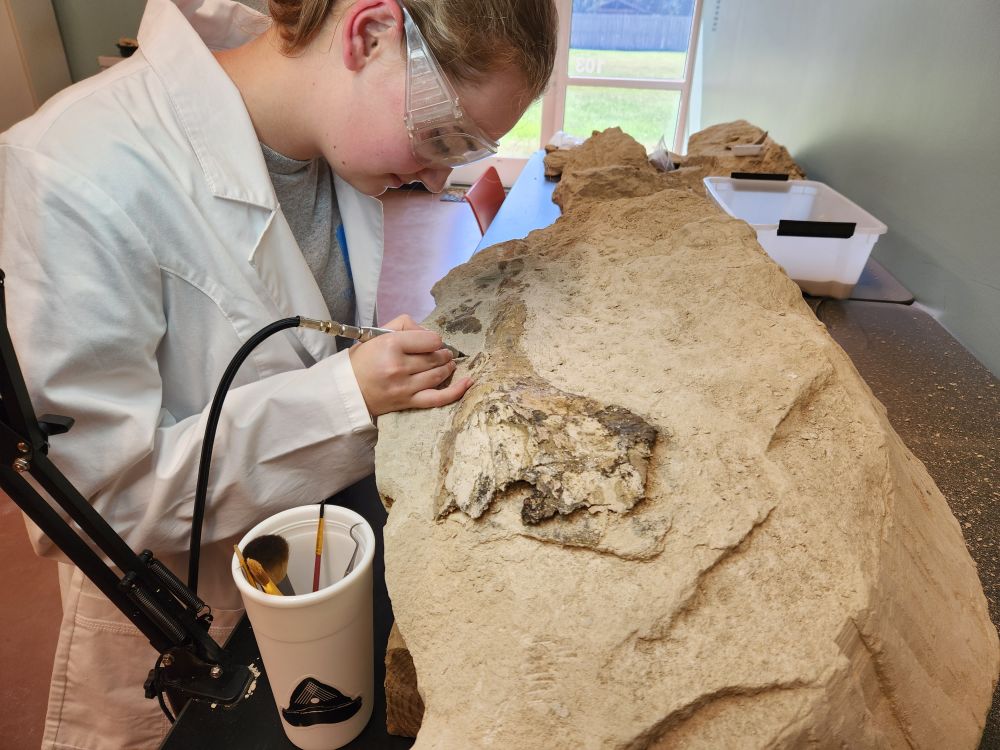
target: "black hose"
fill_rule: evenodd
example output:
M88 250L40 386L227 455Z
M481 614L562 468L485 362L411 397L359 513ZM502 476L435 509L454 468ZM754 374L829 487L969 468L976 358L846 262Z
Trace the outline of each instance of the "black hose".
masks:
M166 704L163 693L163 689L160 676L164 654L160 654L154 667L153 685L160 708L170 724L174 724L176 720L174 716Z
M208 483L214 440L225 397L239 369L249 354L263 341L277 332L299 326L301 319L297 316L277 321L270 324L253 335L238 351L232 359L221 379L212 402L206 425L198 472L192 520L188 580L188 586L192 592L197 593L202 529L207 498Z

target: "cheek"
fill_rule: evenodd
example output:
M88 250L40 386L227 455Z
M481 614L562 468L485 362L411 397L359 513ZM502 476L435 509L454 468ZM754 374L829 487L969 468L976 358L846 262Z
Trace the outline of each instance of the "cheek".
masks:
M412 154L409 137L401 113L395 113L387 103L377 109L370 110L371 117L356 117L336 144L330 143L331 151L327 160L345 176L349 174L360 178L384 176L390 174L413 175L423 168Z
M424 167L415 158L412 152L409 139L404 127L385 134L377 143L371 143L371 155L379 155L371 161L370 168L374 171L384 173L393 173L404 175L414 174Z
M398 132L379 132L373 129L358 132L345 144L338 144L331 164L338 168L356 173L374 175L392 173L411 172L416 170L415 160L410 149L409 142L404 129L402 137Z
M403 80L404 68L386 68L375 89L365 101L366 114L355 119L352 148L355 168L362 172L373 175L384 175L388 174L413 175L422 168L412 153L404 118L405 102Z

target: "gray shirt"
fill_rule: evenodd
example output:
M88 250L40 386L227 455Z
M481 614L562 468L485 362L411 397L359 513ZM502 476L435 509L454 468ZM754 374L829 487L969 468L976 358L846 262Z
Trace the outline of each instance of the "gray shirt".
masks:
M327 304L332 320L349 324L355 323L355 294L348 261L346 241L336 200L332 172L327 162L321 158L305 161L289 158L261 143L264 158L282 211Z

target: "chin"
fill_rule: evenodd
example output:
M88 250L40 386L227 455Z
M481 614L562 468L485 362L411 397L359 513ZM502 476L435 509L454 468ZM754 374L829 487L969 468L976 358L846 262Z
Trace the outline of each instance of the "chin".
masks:
M363 194L373 197L377 197L385 193L392 185L387 183L388 181L384 179L345 179L350 185Z
M365 187L357 187L360 191L372 196L377 196L383 194L389 189L401 187L404 183L402 179L396 174L389 174L365 180Z

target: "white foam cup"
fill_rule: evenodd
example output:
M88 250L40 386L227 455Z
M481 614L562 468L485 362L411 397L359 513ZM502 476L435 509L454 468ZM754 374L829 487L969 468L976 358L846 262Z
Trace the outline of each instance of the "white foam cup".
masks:
M284 731L291 742L303 750L333 750L347 744L360 734L371 717L374 699L373 648L373 563L376 538L368 522L352 510L328 504L324 514L324 539L319 590L312 592L319 505L294 508L277 514L256 525L239 543L240 550L252 539L271 533L285 538L289 546L288 577L296 596L273 596L251 586L244 575L234 554L231 573L239 590L258 645Z

